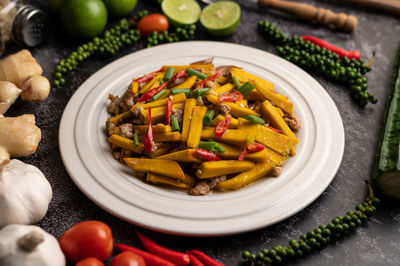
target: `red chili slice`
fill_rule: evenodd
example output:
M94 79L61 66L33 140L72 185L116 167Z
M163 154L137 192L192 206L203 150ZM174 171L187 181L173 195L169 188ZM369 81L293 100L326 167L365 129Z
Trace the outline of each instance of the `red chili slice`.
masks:
M280 130L275 128L268 125L266 125L266 127L274 131L279 133L283 133L284 132Z
M154 78L157 74L162 72L165 70L161 69L147 74L146 74L143 76L136 79L135 80L135 81L140 83L145 82L147 82Z
M222 75L222 69L218 70L213 76L207 78L202 81L201 81L196 84L196 88L197 88L201 87L200 88L204 87L205 83L209 81L213 81Z
M142 95L139 99L139 102L144 102L150 99L161 91L166 87L167 83L168 82L164 82L164 83L157 87L153 88L153 89L148 91Z
M170 95L167 101L166 106L166 121L167 125L170 125L170 116L172 115L173 101L173 95Z
M246 148L249 153L253 153L261 151L265 149L265 146L263 144L257 143L253 142L255 143L252 143L248 144Z
M243 94L238 91L236 91L231 93L219 96L218 101L223 102L231 102L243 100Z
M245 147L240 155L238 159L240 161L242 161L248 153L248 151L247 147Z
M231 117L229 114L223 121L219 122L214 130L214 134L219 137L222 137L227 131L229 127L231 121Z
M202 158L208 161L217 161L221 160L218 156L211 152L200 148L198 149L196 149L197 154Z
M149 125L146 134L144 142L144 148L146 152L151 152L152 148L153 138L153 130L151 114L151 108L150 106L148 110L149 118Z
M176 73L170 80L171 81L173 81L179 78L187 77L188 76L185 72L185 70L183 70L181 71Z

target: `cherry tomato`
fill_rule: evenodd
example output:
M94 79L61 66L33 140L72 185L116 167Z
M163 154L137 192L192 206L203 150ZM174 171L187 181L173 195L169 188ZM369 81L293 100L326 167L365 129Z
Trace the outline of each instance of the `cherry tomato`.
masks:
M168 20L164 15L160 14L150 14L140 19L140 20L137 25L137 29L144 35L148 36L149 35L154 31L160 33L166 30L168 30L169 26L169 24Z
M113 249L113 239L111 229L104 223L97 221L85 221L76 224L62 234L59 240L60 246L67 259L72 262L76 262L89 257L95 257L104 262L111 254Z
M75 266L105 266L105 264L101 261L99 259L92 257L90 257L79 261Z
M146 265L144 259L139 255L133 253L129 251L125 251L121 253L114 257L111 263L111 266L144 266Z

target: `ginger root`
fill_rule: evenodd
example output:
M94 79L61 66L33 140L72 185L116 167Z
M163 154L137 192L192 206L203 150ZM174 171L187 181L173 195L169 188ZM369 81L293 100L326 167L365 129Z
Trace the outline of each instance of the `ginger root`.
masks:
M50 89L50 85L49 81L45 77L38 75L33 75L25 82L21 88L22 90L21 96L22 100L28 101L31 102L40 102L44 100L48 97Z
M35 124L35 116L31 114L26 114L21 116L15 117L0 117L0 167L4 165L10 161L10 158L29 156L33 154L36 150L39 143L41 139L41 130Z
M22 91L18 88L12 83L3 81L0 81L0 114L4 114L9 108L16 100Z

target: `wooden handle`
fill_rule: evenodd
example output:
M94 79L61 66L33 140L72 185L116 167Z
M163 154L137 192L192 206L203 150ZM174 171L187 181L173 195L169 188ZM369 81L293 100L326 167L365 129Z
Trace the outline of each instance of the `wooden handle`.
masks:
M303 3L296 2L292 2L280 0L258 0L258 4L262 7L273 8L290 14L305 20L315 21L320 24L333 26L336 28L351 32L357 27L358 21L356 17L342 13L335 13L330 10L325 9L321 8L317 8L311 5Z
M364 8L368 8L370 9L382 11L391 14L396 15L400 15L400 1L396 0L341 0L342 2L346 2L354 4Z

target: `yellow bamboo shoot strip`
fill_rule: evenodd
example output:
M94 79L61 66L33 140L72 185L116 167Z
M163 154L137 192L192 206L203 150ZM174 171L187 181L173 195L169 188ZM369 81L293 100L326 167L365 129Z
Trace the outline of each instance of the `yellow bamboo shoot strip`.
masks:
M256 125L257 129L256 141L261 143L275 151L284 156L288 155L292 147L292 144L290 139L286 136L268 128L264 126L258 125ZM251 129L249 129L250 131L251 133Z
M174 73L181 72L179 71L185 70L188 68L198 69L202 69L205 72L212 72L214 69L214 65L212 64L195 64L191 65L166 65L161 68L164 70L165 70L170 67L173 67L174 69Z
M180 180L185 180L185 175L178 163L174 161L170 160L155 159L135 158L123 158L126 164L135 171L148 173L149 172L166 176L174 178Z
M169 152L168 151L172 148L171 147L170 145L166 145L162 147L157 149L158 150L153 151L149 153L145 152L146 155L152 158L155 158L165 154Z
M251 161L264 162L268 160L270 160L276 164L277 166L281 166L286 161L287 157L283 156L267 147L265 147L265 149L259 152L252 153L248 153L245 157L244 159L247 160ZM243 149L229 145L228 144L220 143L221 146L225 149L224 153L216 154L222 159L238 159Z
M159 107L151 108L152 122L154 124L161 122L163 122L165 119L165 111L166 107L164 106ZM145 125L148 125L149 123L148 109L143 109L145 110L141 110L139 114ZM184 103L177 103L173 105L173 110L182 110L184 107Z
M267 99L255 89L253 89L247 97L248 100L259 101L261 102Z
M221 137L217 137L214 133L214 131L210 129L211 130L203 130L201 133L201 139L207 140L212 139L222 141L220 142L230 143L234 145L243 147L246 145L247 139L251 132L243 130L230 129Z
M245 98L244 100L236 101L234 102L240 106L244 105L247 106L248 104L248 102Z
M108 119L109 123L111 123L115 125L119 125L122 120L123 122L123 120L128 118L133 117L133 116L132 112L128 110L128 111L125 112L117 115Z
M187 143L188 148L197 148L200 141L203 125L203 118L207 110L207 107L203 106L196 106L193 108L192 115L192 119L190 125Z
M255 163L247 161L229 160L220 160L222 161L203 162L198 168L196 172L196 176L201 179L205 178L209 178L218 176L231 174L246 171L252 169Z
M156 174L152 173L147 173L146 181L149 183L165 185L170 186L177 188L188 189L192 187L191 185L187 184L184 183L172 178Z
M131 84L131 93L136 94L138 93L139 85L139 83L134 80L133 80Z
M159 73L150 81L140 90L140 94L142 94L153 88L154 88L160 85L159 83L159 79L163 79L165 74L163 71L163 73Z
M293 104L289 101L287 97L281 95L271 91L266 88L260 83L256 81L255 82L256 90L261 94L267 99L274 103L274 104L285 112L289 114L293 114Z
M258 163L250 170L242 173L232 178L222 182L217 185L217 189L225 191L228 190L236 190L244 186L252 183L264 177L273 170L275 166L274 163L268 160L269 161L267 161L263 163Z
M181 134L178 132L167 132L165 133L159 133L153 134L153 138L154 142L176 142L181 140ZM145 137L145 135L139 135L138 138L140 142L143 142Z
M172 131L171 126L167 125L159 124L155 125L153 125L153 133L165 133L170 132ZM144 135L146 134L148 129L148 125L136 125L134 126L133 127L133 131L134 131L139 135Z
M218 88L213 89L206 93L209 94L213 94L215 93L217 95L221 95L223 93L229 92L233 89L233 85L232 83L228 83Z
M235 103L229 102L224 102L222 103L225 104L231 108L231 110L230 112L233 116L240 117L248 115L251 115L260 116L260 114L253 110L245 107L241 107L241 106ZM212 103L216 105L219 105L221 102L218 101L218 96L212 94L208 94L207 97L208 100Z
M197 76L193 75L195 76L192 76L188 78L184 81L173 88L187 89L190 89L195 83L197 79Z
M226 117L221 114L218 115L212 120L211 125L213 126L217 126L218 124L219 123L223 121ZM233 117L231 117L231 121L229 127L229 128L233 129L237 129L238 127L238 120Z
M184 113L182 127L182 141L186 142L188 138L190 124L192 119L192 115L193 109L196 105L196 100L194 99L187 99L185 102Z
M165 99L160 99L155 101L143 104L139 104L134 106L135 108L139 106L145 109L148 109L150 106L152 109L156 107L161 107L161 106L165 107L168 100L168 98L163 98ZM186 99L186 97L184 93L180 93L178 94L173 96L173 102L176 103L180 103L185 101ZM133 111L133 109L130 110Z
M241 69L233 67L230 72L231 72L232 76L236 76L238 78L239 82L244 83L248 81L256 81L262 85L265 88L271 91L273 91L273 83L272 83L254 75L247 72Z
M182 162L201 162L201 160L199 158L195 149L187 149L183 150L167 154L158 157L158 159L165 159L177 161Z
M141 143L140 142L138 146L135 146L133 140L114 134L109 137L109 142L117 146L131 151L135 153L140 154L142 153L144 149L144 145Z

